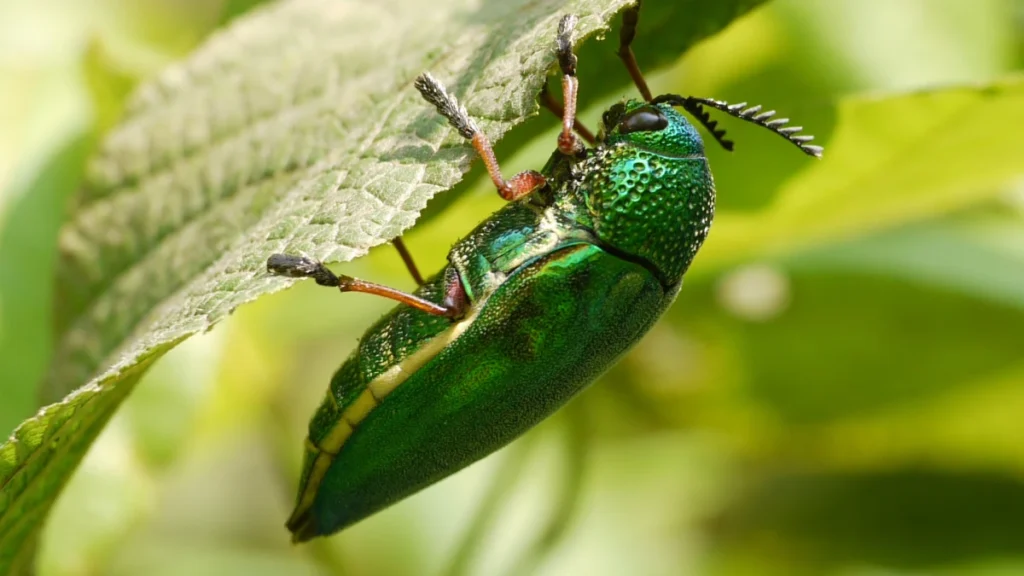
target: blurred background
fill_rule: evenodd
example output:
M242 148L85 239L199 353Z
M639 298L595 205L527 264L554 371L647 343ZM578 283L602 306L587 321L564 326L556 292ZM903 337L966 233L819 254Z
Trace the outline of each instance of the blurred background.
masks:
M364 330L389 304L365 295L338 295L306 283L243 307L209 333L190 339L158 361L101 436L61 497L44 533L38 572L43 575L142 574L396 574L819 575L1024 575L1024 152L1013 177L963 179L957 202L927 201L875 224L868 205L856 223L763 256L716 243L716 227L672 311L627 357L568 407L503 451L331 539L293 548L283 524L291 508L306 424L333 373ZM187 53L208 34L260 2L180 0L0 1L0 434L35 412L35 385L46 369L50 348L53 252L67 194L74 193L88 150L119 117L122 101L134 85ZM837 127L839 101L857 95L876 97L945 85L990 83L1024 64L1024 0L774 0L649 77L653 91L704 95L779 108L827 146ZM718 186L723 237L736 241L738 222L758 227L787 183L810 162L773 136L725 121L738 145L735 155L708 147ZM473 177L405 238L423 270L439 269L452 242L501 204L488 183ZM524 127L544 135L498 149L505 173L541 166L555 143L556 119L541 115ZM337 270L409 290L413 286L392 248L386 246ZM592 127L616 95L581 112L580 119ZM870 182L844 182L847 197L871 196ZM848 209L846 199L821 206L823 216Z

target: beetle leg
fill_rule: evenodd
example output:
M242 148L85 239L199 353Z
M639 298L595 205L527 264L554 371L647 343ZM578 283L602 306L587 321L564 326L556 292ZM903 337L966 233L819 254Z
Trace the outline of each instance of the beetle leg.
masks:
M434 106L464 138L469 139L483 161L492 180L500 196L507 201L514 201L524 197L546 185L546 179L538 172L530 170L519 173L507 181L503 178L491 145L486 136L469 116L464 107L460 105L454 96L450 95L440 83L428 73L424 73L415 80L414 84L424 98Z
M440 305L415 295L400 291L386 286L365 281L344 275L336 275L320 262L308 257L283 254L274 254L267 260L267 270L273 274L295 278L306 277L314 279L318 285L338 288L342 292L361 292L381 296L401 303L433 315L455 319L464 314L466 303L465 292L460 300L457 291L446 282L445 304ZM457 273L454 279L458 282Z
M578 156L585 152L583 144L573 131L576 113L578 89L578 80L576 76L577 58L572 50L573 46L572 37L578 18L572 14L567 14L560 20L556 42L559 66L562 72L562 86L564 106L561 116L563 125L562 130L558 138L558 148L560 152L568 156Z
M445 306L436 304L423 298L382 285L343 275L339 275L337 286L341 292L361 292L381 296L412 307L432 315L456 318L456 310Z
M393 246L395 247L409 272L418 286L422 286L424 282L423 278L415 263L411 254L401 238L395 238L392 242Z
M542 106L550 111L560 118L563 118L565 113L562 105L554 97L550 92L547 83L545 83L539 96L539 101ZM596 145L596 138L590 130L577 119L573 119L573 130L591 146Z
M635 37L642 0L637 0L636 4L625 11L623 15L623 22L620 34L620 44L618 55L623 61L634 83L646 101L652 100L652 95L640 70L631 47L631 44Z

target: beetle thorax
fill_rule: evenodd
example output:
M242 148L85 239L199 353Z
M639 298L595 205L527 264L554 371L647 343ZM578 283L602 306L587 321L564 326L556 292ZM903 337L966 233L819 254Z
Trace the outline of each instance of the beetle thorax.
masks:
M619 134L614 127L603 131L604 145L598 147L586 161L584 195L595 233L602 242L627 255L635 257L654 267L665 284L675 284L681 279L708 233L714 211L715 197L713 179L696 130L683 118L673 111L668 111L669 126L659 133Z

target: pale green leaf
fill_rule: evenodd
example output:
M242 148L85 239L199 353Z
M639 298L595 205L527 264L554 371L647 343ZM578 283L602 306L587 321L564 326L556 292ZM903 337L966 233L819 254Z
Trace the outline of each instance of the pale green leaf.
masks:
M80 124L69 127L66 139L36 170L29 181L20 186L24 191L7 193L13 200L0 221L0 259L3 263L4 273L0 275L0 381L5 384L0 410L0 430L7 434L35 409L35 385L46 370L48 349L53 336L51 330L52 321L49 304L53 297L53 273L57 236L67 198L77 186L90 148L94 140Z
M773 205L753 214L721 213L696 265L706 270L744 260L782 254L805 247L852 237L904 222L926 219L981 202L1005 191L1009 184L1024 177L1024 132L1015 127L1024 125L1024 77L1014 76L993 85L945 88L924 92L884 97L854 98L840 104L837 133L827 147L824 160L791 180L778 194Z

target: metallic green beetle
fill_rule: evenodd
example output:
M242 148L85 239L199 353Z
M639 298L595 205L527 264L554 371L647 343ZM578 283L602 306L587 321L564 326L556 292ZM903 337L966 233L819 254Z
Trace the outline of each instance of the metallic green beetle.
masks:
M603 372L645 334L678 294L683 276L708 233L716 203L713 180L698 131L673 106L689 111L726 149L733 147L703 107L711 107L773 130L811 155L820 156L821 149L761 108L669 94L652 98L629 49L639 16L636 8L626 12L619 51L644 100L625 100L605 112L597 139L575 122L576 59L572 51L573 15L561 19L556 44L562 76L564 108L544 91L541 102L564 119L557 149L541 172L527 171L505 181L485 135L440 83L426 73L415 80L418 91L477 149L506 205L451 248L447 266L412 294L336 274L308 257L273 254L267 268L278 275L314 278L318 284L381 295L403 303L373 325L332 379L326 398L311 421L296 507L287 524L297 542L336 532L430 485L501 448L559 408ZM419 276L399 240L395 242L415 277Z

